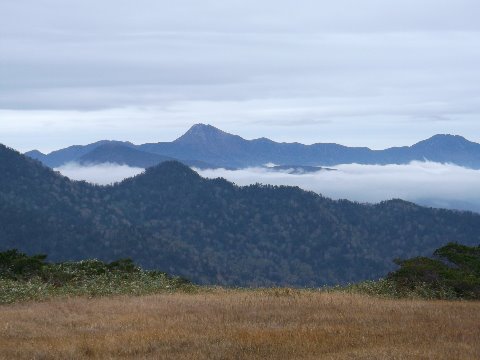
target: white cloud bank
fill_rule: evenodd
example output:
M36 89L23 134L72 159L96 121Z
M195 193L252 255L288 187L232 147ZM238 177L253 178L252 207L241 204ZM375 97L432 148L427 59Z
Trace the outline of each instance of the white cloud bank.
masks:
M132 177L143 172L143 168L130 167L126 165L122 165L107 163L97 165L83 166L76 163L70 163L55 169L57 171L73 180L84 180L88 182L100 185L107 185L124 180L126 178Z
M413 162L407 165L363 165L353 164L336 166L337 171L322 171L315 173L298 175L272 171L262 168L250 168L232 171L223 169L207 170L196 170L201 176L210 178L223 177L239 185L246 185L256 183L297 186L303 189L313 191L334 199L347 199L360 202L377 202L394 198L399 198L431 206L470 210L480 212L480 171L465 168L454 165L425 162ZM72 164L57 169L64 175L77 180L84 180L99 184L108 184L141 173L144 169L108 164L84 167Z
M334 199L347 199L360 202L377 202L394 198L399 198L431 206L464 209L480 211L480 171L464 168L456 165L427 162L413 162L407 165L366 165L352 164L336 166L337 171L322 171L315 173L301 175L273 172L260 168L251 168L237 171L219 170L212 170L198 171L201 175L209 178L218 177L223 177L240 185L245 185L259 182L264 184L297 186L303 189L313 191Z

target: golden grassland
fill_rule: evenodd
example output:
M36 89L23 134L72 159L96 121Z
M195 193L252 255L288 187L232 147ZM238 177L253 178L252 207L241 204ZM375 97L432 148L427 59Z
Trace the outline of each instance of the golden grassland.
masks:
M414 300L391 300L344 293L280 289L258 290L233 290L215 289L189 294L180 292L136 297L128 296L107 297L90 299L82 297L52 299L45 302L31 302L0 306L0 359L284 359L480 359L480 303Z

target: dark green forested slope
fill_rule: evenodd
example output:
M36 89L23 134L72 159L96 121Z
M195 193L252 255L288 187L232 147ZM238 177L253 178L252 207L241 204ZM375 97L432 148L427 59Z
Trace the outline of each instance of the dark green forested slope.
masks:
M29 253L48 253L52 260L79 259L97 257L103 260L131 257L144 267L158 269L189 278L196 282L238 285L286 285L312 286L353 281L384 276L392 269L392 259L411 257L429 253L448 242L457 241L467 245L478 245L480 241L480 215L424 208L399 200L390 201L375 205L363 205L345 201L335 201L292 187L255 186L238 187L222 179L207 180L180 163L168 162L149 169L143 174L114 186L102 187L71 181L12 150L0 146L0 250L16 248Z

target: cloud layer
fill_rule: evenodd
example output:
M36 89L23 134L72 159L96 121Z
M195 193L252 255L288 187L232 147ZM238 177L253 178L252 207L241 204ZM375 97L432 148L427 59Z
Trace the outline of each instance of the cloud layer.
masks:
M337 171L322 171L311 174L294 175L285 173L271 172L265 169L255 168L236 171L220 170L212 170L198 171L204 177L223 177L240 185L252 184L257 182L275 185L290 185L313 191L334 199L347 199L360 202L368 202L373 203L394 198L398 198L432 206L466 209L480 211L480 171L467 169L459 166L425 162L413 162L408 165L365 165L353 164L336 166Z
M172 2L115 0L66 2L61 0L8 0L0 2L0 72L0 141L22 150L50 150L76 143L85 143L104 138L137 142L170 141L196 122L209 123L248 138L267 136L279 141L331 142L379 148L396 145L407 145L437 133L458 133L479 142L480 94L480 23L478 19L480 4L477 0L435 0L388 2L383 0L295 1L180 0Z
M126 178L132 177L141 173L145 170L141 168L130 167L125 165L112 164L108 163L89 166L84 166L74 163L70 163L55 169L57 171L73 180L85 181L99 185L109 185L123 180Z
M480 171L468 169L453 165L424 162L414 162L408 165L388 165L384 166L351 164L336 166L337 171L322 171L310 174L295 175L282 172L276 172L261 168L251 168L233 171L221 169L209 170L197 170L201 176L210 178L223 177L239 185L245 185L259 183L277 185L290 185L313 191L335 199L346 199L362 202L369 202L373 203L394 198L399 198L430 206L469 210L480 212ZM73 179L84 180L100 184L108 184L141 173L143 169L108 164L85 167L72 164L58 169L61 173Z

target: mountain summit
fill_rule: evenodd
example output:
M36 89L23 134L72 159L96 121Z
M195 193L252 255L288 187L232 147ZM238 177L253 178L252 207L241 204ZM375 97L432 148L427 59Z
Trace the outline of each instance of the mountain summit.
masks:
M424 156L425 159L436 162L447 163L451 163L473 168L480 168L480 144L472 142L459 135L439 134L420 142L414 145L410 148L413 155L417 157Z
M479 145L469 141L465 138L461 136L457 135L445 134L438 134L433 136L428 139L421 141L412 146L417 147L425 146L434 147L440 147L450 149L457 148L455 149L461 148L465 148L469 146Z
M218 145L219 144L223 144L227 145L231 142L246 142L246 140L237 135L234 135L223 131L211 125L207 124L203 124L199 123L192 126L186 133L175 140L174 143L188 145L209 145L213 143Z

